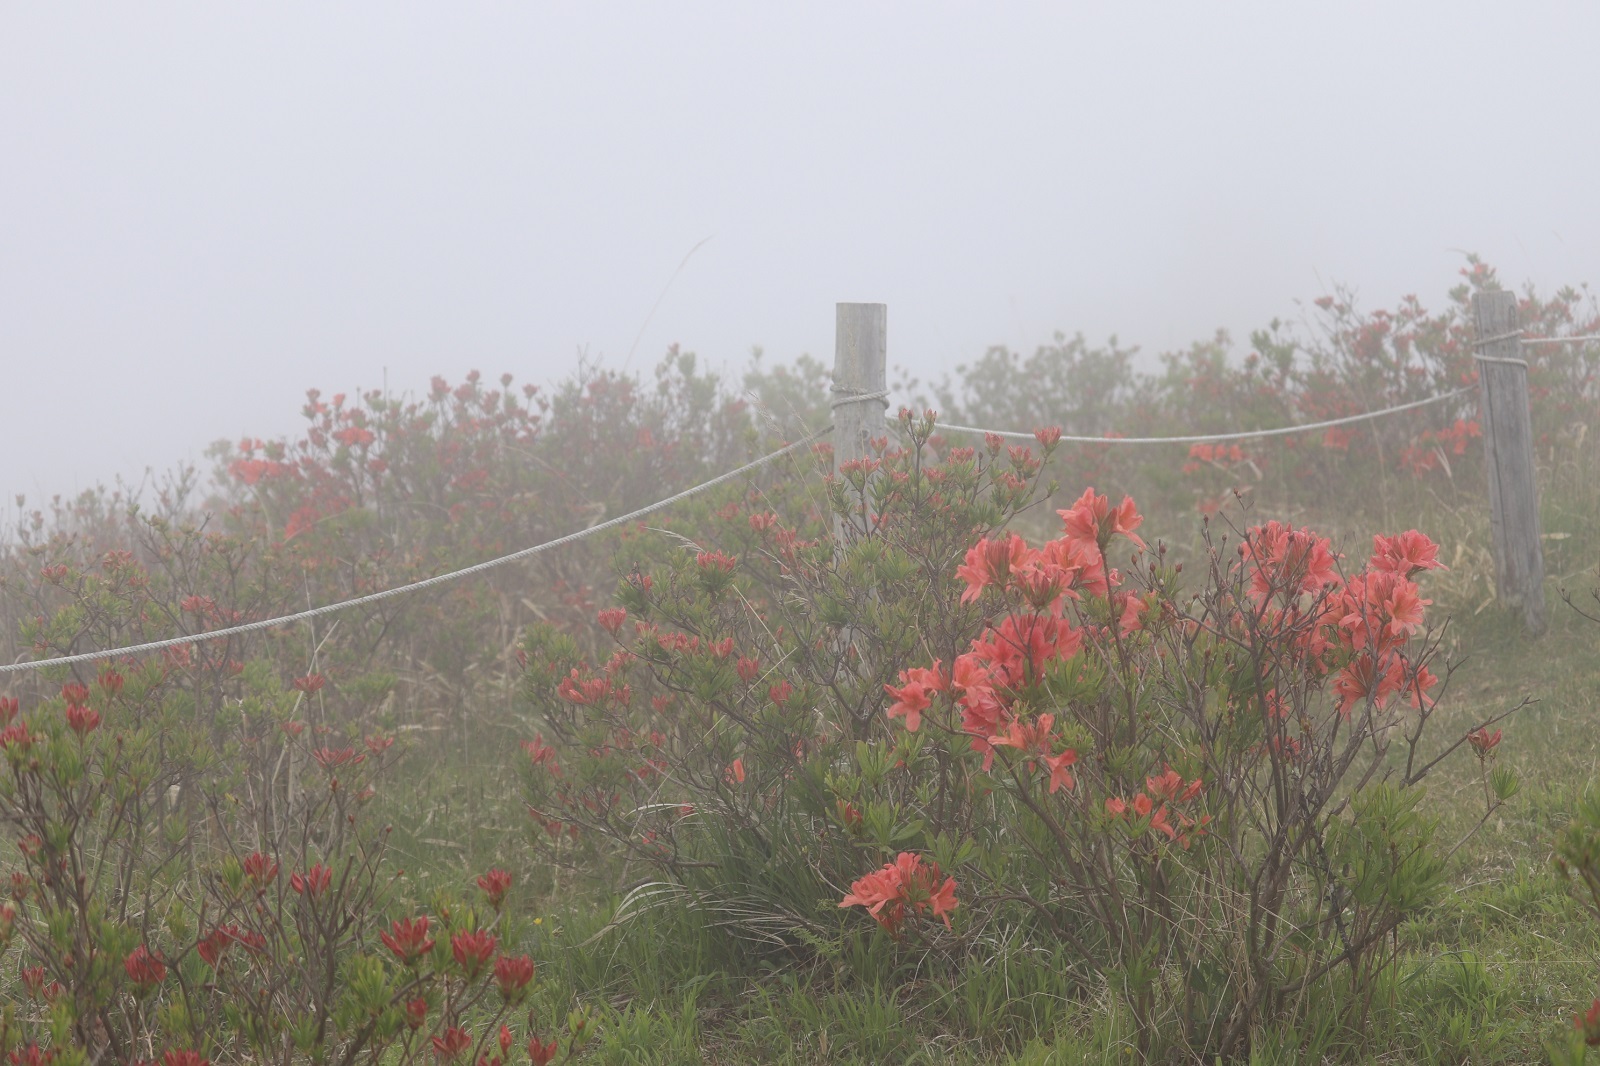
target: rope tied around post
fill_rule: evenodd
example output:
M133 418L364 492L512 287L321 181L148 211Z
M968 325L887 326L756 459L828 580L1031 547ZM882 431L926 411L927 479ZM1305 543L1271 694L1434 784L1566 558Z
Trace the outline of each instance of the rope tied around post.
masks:
M886 411L891 406L887 398L890 391L886 389L873 391L859 389L837 384L832 384L829 391L835 394L842 394L844 398L836 400L830 403L830 409L836 410L842 406L879 400Z
M1523 338L1524 332L1520 327L1481 338L1473 342L1473 356L1478 363L1488 363L1523 366L1525 369L1528 365L1526 360L1516 356L1483 354L1482 349L1502 342L1515 341L1527 343Z

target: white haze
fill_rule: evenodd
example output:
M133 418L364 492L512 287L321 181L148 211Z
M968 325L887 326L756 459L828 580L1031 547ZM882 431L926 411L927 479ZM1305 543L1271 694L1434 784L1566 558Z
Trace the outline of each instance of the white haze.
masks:
M580 354L646 371L673 341L734 372L757 344L779 361L806 351L830 359L835 301L889 303L891 359L927 380L999 342L1030 349L1059 329L1165 350L1228 327L1237 338L1346 281L1373 307L1412 291L1437 306L1468 249L1483 254L1513 284L1600 279L1595 107L1600 101L1600 6L1588 4L635 4L50 4L8 4L0 13L0 500L46 497L199 456L212 439L293 433L305 388L423 390L436 372L456 381L471 367L544 383L572 371Z

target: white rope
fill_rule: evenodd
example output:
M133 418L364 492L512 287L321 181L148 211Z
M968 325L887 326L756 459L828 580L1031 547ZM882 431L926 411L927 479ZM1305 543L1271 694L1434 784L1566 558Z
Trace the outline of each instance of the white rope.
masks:
M1159 444L1202 443L1243 440L1297 434L1361 422L1449 400L1476 391L1472 386L1425 399L1376 411L1313 423L1272 429L1220 434L1137 438L1117 437L1061 436L1059 441L1075 443L1130 445ZM1019 440L1036 440L1036 434L1013 431L1001 431L936 422L939 428L952 431L987 434Z
M476 574L556 548L631 522L747 473L812 443L832 431L830 425L759 459L650 505L562 537L462 569L356 598L275 618L257 621L226 628L109 650L84 653L43 660L0 665L0 674L19 672L143 653L277 627L420 590Z
M1502 341L1520 338L1520 343L1529 345L1546 344L1583 343L1600 341L1600 334L1541 337L1527 337L1521 328L1474 341L1474 347L1482 347Z
M1538 338L1522 337L1522 344L1542 344L1577 343L1595 342L1600 341L1600 334L1562 336Z

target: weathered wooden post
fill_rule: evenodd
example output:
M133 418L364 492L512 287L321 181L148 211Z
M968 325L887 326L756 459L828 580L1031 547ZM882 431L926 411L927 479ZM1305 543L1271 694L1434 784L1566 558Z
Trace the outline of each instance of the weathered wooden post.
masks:
M836 351L833 375L834 468L836 475L845 462L871 456L870 439L886 435L884 412L887 406L886 360L887 305L878 303L838 303L836 309ZM841 548L845 541L844 519L835 521L835 541Z
M1478 337L1476 356L1480 382L1480 399L1489 490L1497 594L1502 601L1522 608L1528 630L1536 636L1545 630L1544 570L1526 362L1522 354L1516 294L1509 291L1475 293L1472 301Z

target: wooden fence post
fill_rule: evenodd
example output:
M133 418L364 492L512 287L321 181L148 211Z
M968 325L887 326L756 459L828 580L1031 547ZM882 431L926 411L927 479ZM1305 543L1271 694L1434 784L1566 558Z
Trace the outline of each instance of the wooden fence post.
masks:
M879 303L838 303L836 309L836 349L832 391L836 397L833 404L833 449L835 474L845 462L870 456L869 439L885 435L886 366L887 306ZM841 548L844 544L845 528L843 519L835 521L835 541Z
M1478 338L1476 354L1489 493L1497 594L1502 601L1522 608L1528 630L1536 636L1545 630L1544 570L1526 362L1522 355L1516 294L1506 291L1476 293L1472 300Z

